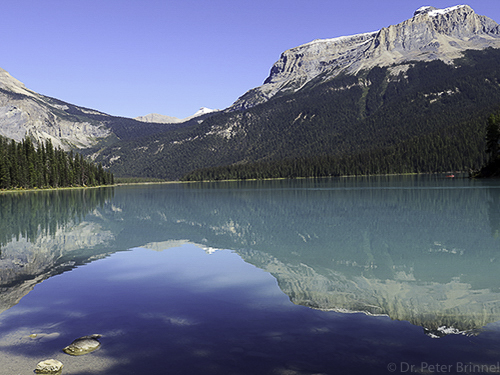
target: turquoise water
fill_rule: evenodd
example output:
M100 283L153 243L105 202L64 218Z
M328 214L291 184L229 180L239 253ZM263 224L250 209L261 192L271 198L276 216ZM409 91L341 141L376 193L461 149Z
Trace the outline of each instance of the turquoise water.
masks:
M39 361L53 357L64 363L63 374L305 374L500 373L500 256L500 183L438 176L403 176L393 177L189 184L142 185L100 189L0 195L0 374L31 374ZM99 350L77 358L60 351L77 337L96 333L103 334Z

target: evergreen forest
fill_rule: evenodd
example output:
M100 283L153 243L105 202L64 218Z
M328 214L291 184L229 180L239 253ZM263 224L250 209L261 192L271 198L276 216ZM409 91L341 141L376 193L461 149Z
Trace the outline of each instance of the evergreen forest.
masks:
M291 134L284 142L291 142L291 151L285 157L200 168L185 174L181 179L187 181L237 179L283 178L389 174L455 172L459 171L473 173L487 163L492 166L492 152L485 143L498 144L500 115L494 115L500 106L500 75L500 50L469 51L465 57L456 61L456 67L437 61L426 63L415 63L405 72L406 77L389 77L387 68L376 67L366 74L366 79L372 83L368 88L356 87L344 92L332 101L333 95L327 91L342 78L305 93L295 95L295 100L301 99L302 110L301 125L309 131L316 128L316 140L306 140L309 136L304 129L297 129L297 135ZM355 77L346 76L344 85L355 85ZM282 111L282 119L288 113L295 114L291 103L287 103L288 111ZM497 129L497 140L487 141L492 129ZM275 144L274 151L282 149L283 144ZM286 102L285 96L274 101ZM344 119L335 118L344 112Z
M232 111L227 110L185 127L118 142L102 150L87 150L88 154L99 152L98 160L117 176L157 178L192 181L199 180L282 178L405 173L466 172L477 170L487 162L486 143L486 129L489 116L500 109L500 49L489 49L478 51L468 51L451 65L441 61L413 62L395 66L377 67L353 75L343 74L333 78L318 77L296 92L281 94L263 103L245 110Z
M113 174L105 170L101 164L95 164L87 160L81 155L72 151L68 153L58 148L54 148L50 140L36 146L28 136L20 143L1 137L0 142L0 189L20 189L43 188L53 188L79 186L96 186L114 184Z
M491 177L500 177L500 112L491 115L488 119L488 122L486 132L486 151L488 158L486 164L473 176L478 178Z

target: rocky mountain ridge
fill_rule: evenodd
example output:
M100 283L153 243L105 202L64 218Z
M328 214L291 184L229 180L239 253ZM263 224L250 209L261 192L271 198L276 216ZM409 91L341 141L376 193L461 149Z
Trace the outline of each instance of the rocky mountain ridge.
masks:
M220 111L216 109L210 109L202 106L199 110L192 115L182 119L176 117L159 114L155 113L151 113L147 115L134 118L135 120L144 122L155 123L176 124L186 122L198 117L212 113Z
M264 102L273 97L297 92L305 87L329 80L342 74L354 74L378 66L383 67L415 61L427 61L440 60L450 63L455 59L462 56L463 51L470 49L482 50L489 47L500 48L500 26L493 20L485 16L477 15L469 5L460 5L444 9L439 9L429 6L419 8L410 19L398 24L383 28L379 31L314 41L285 51L271 69L269 76L262 85L247 92L231 106L229 110L243 110ZM394 74L400 73L400 68Z
M13 77L6 71L0 68L0 136L20 142L26 137L30 137L34 143L41 144L49 139L55 147L65 150L78 149L82 150L119 141L158 133L189 125L191 120L196 121L201 121L217 111L206 108L202 108L194 114L184 119L175 119L168 121L161 115L156 116L149 115L139 119L134 119L112 116L99 111L78 106L37 93L25 87L23 83Z
M54 146L65 149L78 148L86 148L96 143L97 140L109 137L111 132L103 121L92 120L88 115L96 115L100 117L108 117L108 115L98 111L75 106L44 96L26 88L24 84L13 78L6 70L0 69L0 135L19 142L28 135L37 141L44 141L50 139Z

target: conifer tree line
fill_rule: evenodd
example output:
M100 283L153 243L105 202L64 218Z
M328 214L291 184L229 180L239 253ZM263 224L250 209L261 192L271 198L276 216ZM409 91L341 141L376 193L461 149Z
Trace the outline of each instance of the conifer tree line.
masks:
M474 130L478 127L472 122L461 129L462 134L453 138L445 133L448 129L444 131L435 132L387 147L373 148L342 156L326 155L243 164L237 164L200 169L192 171L181 178L182 181L238 180L251 179L312 177L332 177L350 175L370 175L420 173L440 173L456 171L469 172L476 170L487 163L487 153L489 157L488 167L496 171L496 175L500 176L500 115L492 115L488 121L489 125L485 132L480 133ZM486 139L486 150L482 147ZM473 138L483 138L481 142Z
M195 170L185 175L181 180L190 181L244 179L287 178L306 177L321 177L351 175L362 175L447 172L456 171L469 171L472 177L500 177L500 110L489 116L483 135L485 146L484 150L476 146L479 142L471 142L472 136L476 131L473 123L469 124L470 128L464 127L460 142L446 136L446 132L437 132L389 147L363 151L356 154L339 157L328 155L306 158L287 159L283 160L244 164L222 166Z
M500 156L499 152L500 150L499 144L500 140L500 113L496 113L498 114L493 114L489 117L488 122L486 138L486 151L489 158L489 162L495 162Z
M83 156L72 151L68 153L59 148L55 148L49 139L37 147L28 136L20 143L1 137L0 142L0 189L27 188L50 188L80 186L96 186L114 184L114 178L112 174L104 170L101 164L96 165L89 161L85 160Z
M487 162L476 175L476 177L500 177L500 112L491 115L488 119L488 123L486 131L486 151L488 158Z

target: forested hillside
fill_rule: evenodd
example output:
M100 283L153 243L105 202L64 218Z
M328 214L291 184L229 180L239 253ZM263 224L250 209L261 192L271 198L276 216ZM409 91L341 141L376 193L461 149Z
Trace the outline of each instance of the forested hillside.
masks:
M464 57L450 64L439 61L413 63L389 67L378 67L352 75L342 75L324 83L313 81L296 93L275 98L247 110L221 113L208 118L204 122L176 130L121 143L102 151L97 158L118 176L139 176L178 179L185 175L187 180L212 178L252 178L384 173L430 172L478 169L485 161L485 126L488 116L500 107L500 50L488 49L480 51L467 51Z
M113 174L104 170L101 164L97 165L84 159L82 155L71 152L67 153L58 148L54 148L50 140L36 148L30 138L26 138L20 143L0 137L0 189L25 188L38 188L105 185L113 183Z
M474 177L483 178L495 177L496 178L500 177L500 112L493 114L488 118L488 124L486 130L486 151L488 158L486 164L478 171L474 175Z

